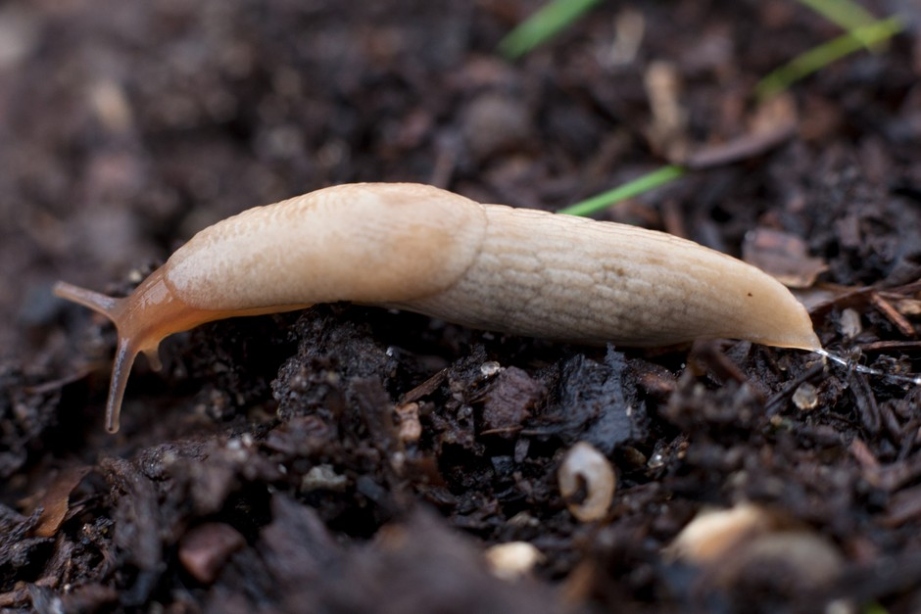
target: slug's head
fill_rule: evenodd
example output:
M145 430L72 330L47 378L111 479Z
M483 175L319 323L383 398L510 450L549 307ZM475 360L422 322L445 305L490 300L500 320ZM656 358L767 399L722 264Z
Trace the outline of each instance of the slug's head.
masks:
M168 285L160 268L144 281L130 296L123 298L114 298L63 282L56 283L53 289L55 295L87 307L109 318L116 325L118 340L106 410L105 428L111 433L118 432L120 410L129 374L138 353L145 353L153 370L160 370L161 364L158 353L159 343L169 335L189 329L201 323L214 319L209 313L191 307L177 297Z

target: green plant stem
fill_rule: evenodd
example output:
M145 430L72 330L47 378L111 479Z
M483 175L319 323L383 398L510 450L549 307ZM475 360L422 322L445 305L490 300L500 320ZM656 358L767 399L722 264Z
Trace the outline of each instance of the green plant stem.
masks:
M860 28L874 23L877 19L859 4L850 0L798 0L802 3L859 39L865 48L871 49L872 41L861 39Z
M618 202L628 199L670 182L685 174L685 169L675 165L669 165L642 176L616 188L560 210L556 213L579 216L590 215Z
M863 48L867 44L871 45L890 38L904 29L904 24L896 15L856 29L829 42L814 48L800 55L787 64L775 70L762 79L755 87L755 95L759 101L763 101L785 90L793 83L839 59Z
M499 45L500 52L509 59L515 59L548 40L574 21L600 0L552 0L515 28L503 38Z

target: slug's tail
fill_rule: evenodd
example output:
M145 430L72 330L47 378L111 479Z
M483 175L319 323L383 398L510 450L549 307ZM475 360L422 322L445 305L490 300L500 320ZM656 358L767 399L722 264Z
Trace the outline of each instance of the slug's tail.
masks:
M143 351L149 357L152 368L159 370L160 362L155 350L145 351L139 347L138 338L125 333L124 300L111 297L63 282L57 282L53 288L53 293L57 296L84 306L105 316L114 323L118 332L118 344L112 374L106 408L105 427L111 433L118 432L120 411L129 375L137 354Z

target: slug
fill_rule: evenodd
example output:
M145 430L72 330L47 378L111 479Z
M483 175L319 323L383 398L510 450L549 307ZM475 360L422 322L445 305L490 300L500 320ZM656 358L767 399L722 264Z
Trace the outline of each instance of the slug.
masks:
M369 183L340 185L243 212L200 231L125 298L113 298L60 281L53 293L103 314L114 322L119 336L106 410L106 429L115 433L128 375L138 353L146 354L153 369L159 370L158 345L165 337L213 320L301 309L320 302L345 301L409 310L471 327L583 344L611 343L623 346L664 346L705 338L736 338L773 346L816 351L822 349L806 310L783 285L758 269L726 255L671 235L620 224L476 202L429 185Z

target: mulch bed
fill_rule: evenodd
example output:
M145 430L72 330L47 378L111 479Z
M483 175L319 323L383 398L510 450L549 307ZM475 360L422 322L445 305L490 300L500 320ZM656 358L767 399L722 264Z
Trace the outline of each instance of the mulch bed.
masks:
M316 1L36 0L0 6L0 608L13 612L561 612L674 612L919 611L921 605L921 386L821 364L815 355L729 341L652 351L583 347L476 331L413 314L345 304L323 305L301 312L212 323L163 344L164 371L135 366L118 435L105 434L101 420L115 333L101 318L49 295L54 279L124 295L198 229L243 209L334 184L357 181L413 181L436 184L481 201L554 210L677 160L696 169L680 180L602 214L604 218L666 230L776 269L798 286L825 347L889 373L921 372L917 334L921 309L921 47L917 34L921 13L913 2L866 2L879 17L898 9L909 27L885 47L831 64L764 108L753 103L752 87L772 69L841 31L794 0L603 3L551 43L513 63L495 52L499 39L541 2ZM705 565L675 556L668 546L701 510L730 508L756 503L774 519L757 551L748 539ZM557 471L567 449L587 440L611 462L619 481L609 513L599 522L578 522L558 490ZM500 579L481 554L498 543L530 542L542 555L519 579Z

